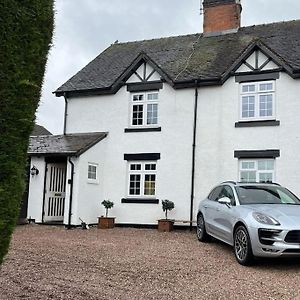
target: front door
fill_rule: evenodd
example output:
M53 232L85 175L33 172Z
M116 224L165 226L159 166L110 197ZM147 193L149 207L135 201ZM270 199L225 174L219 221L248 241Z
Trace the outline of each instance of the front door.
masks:
M62 222L64 215L65 200L66 178L66 164L62 163L47 163L47 173L45 190L44 215L44 222Z

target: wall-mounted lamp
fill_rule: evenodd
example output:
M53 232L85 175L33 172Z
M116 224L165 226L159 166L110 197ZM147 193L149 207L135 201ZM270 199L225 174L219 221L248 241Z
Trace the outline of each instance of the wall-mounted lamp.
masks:
M30 169L30 173L32 176L37 175L39 174L39 170L34 166Z

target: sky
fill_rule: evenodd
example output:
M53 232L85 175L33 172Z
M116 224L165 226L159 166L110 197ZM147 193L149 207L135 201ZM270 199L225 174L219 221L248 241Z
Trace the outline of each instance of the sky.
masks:
M64 97L55 97L52 92L74 75L99 54L117 40L121 42L140 40L202 32L203 17L200 13L201 0L77 0L55 0L55 28L52 48L49 54L40 104L36 116L36 123L45 127L54 134L61 134L63 130L64 108ZM247 26L266 23L300 19L300 0L241 0L243 8L242 15L242 26Z

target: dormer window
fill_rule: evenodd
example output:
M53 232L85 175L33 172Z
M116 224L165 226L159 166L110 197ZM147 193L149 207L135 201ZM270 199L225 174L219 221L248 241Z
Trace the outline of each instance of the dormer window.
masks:
M131 127L149 127L158 125L158 104L159 92L142 92L140 93L136 93L131 95Z
M275 119L275 81L264 81L260 82L256 82L244 83L240 84L240 119L244 121L259 120L266 120Z

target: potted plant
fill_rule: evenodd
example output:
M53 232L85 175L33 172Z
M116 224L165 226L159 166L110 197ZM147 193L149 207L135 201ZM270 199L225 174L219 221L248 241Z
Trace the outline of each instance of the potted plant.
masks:
M162 219L158 220L158 230L164 232L169 232L173 230L173 228L174 220L172 220L168 219L168 211L170 211L175 207L174 202L173 202L169 200L162 200L162 208L165 213L165 219Z
M98 217L98 228L105 229L114 228L115 221L115 217L108 217L108 210L111 209L114 205L115 204L111 201L109 200L105 200L100 203L105 207L106 213L105 211L105 216Z

